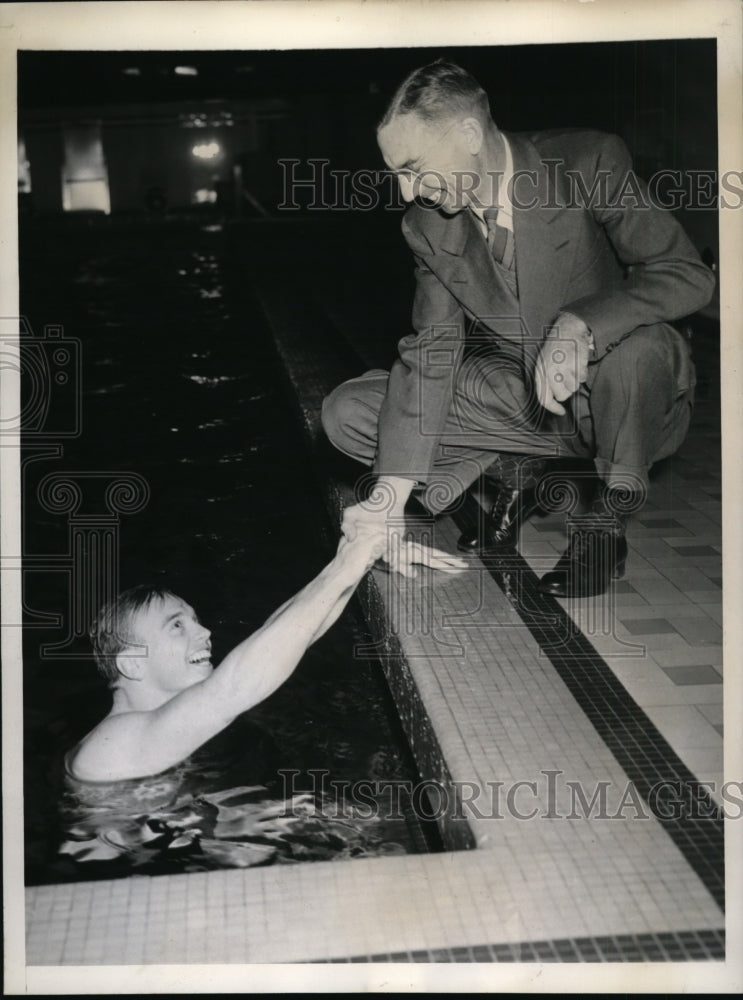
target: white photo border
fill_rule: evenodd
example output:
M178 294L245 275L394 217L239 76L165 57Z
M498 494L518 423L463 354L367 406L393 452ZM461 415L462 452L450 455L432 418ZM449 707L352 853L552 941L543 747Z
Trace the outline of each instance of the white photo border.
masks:
M186 0L146 2L14 3L0 5L0 261L0 316L18 316L17 243L16 55L19 50L132 50L307 49L481 46L716 37L718 57L719 172L743 169L742 8L738 0L440 0ZM11 994L321 992L357 991L370 992L589 992L738 992L743 989L742 958L733 941L742 941L743 822L726 820L727 954L726 962L559 965L379 964L327 965L26 967L24 953L21 629L3 628L3 797L5 992ZM743 646L740 607L743 555L739 519L743 504L743 281L743 214L720 211L721 332L725 662L725 778L743 775L743 676L736 658ZM6 436L0 449L2 552L20 552L19 444ZM20 574L2 569L3 621L20 621ZM20 387L14 373L3 369L0 416L19 412Z

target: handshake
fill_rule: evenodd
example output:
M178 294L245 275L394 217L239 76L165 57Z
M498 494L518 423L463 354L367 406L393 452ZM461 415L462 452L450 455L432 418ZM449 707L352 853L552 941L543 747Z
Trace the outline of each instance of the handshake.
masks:
M381 509L372 496L370 500L349 506L344 512L342 524L342 536L338 554L353 552L354 559L367 560L367 570L380 558L389 569L409 578L418 576L417 564L448 573L461 573L469 564L462 558L420 543L405 537L404 520L402 509L412 486L412 481L405 481L404 499L393 507Z

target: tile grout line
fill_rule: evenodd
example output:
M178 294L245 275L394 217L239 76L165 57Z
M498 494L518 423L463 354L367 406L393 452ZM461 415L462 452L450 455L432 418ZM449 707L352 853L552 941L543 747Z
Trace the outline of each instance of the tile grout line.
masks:
M620 765L645 801L655 784L648 781L643 765L628 739L632 729L651 747L662 769L663 780L679 781L690 793L690 815L662 821L662 825L724 911L724 841L722 816L717 806L706 791L698 787L694 776L568 615L556 600L538 593L536 575L514 548L505 558L484 557L483 563L506 596L515 606L523 621ZM453 515L459 529L464 530L474 525L482 509L471 496ZM514 600L513 577L519 579L519 591ZM520 598L526 592L529 610L524 608ZM618 734L612 719L619 719L621 728ZM697 840L706 841L706 849L700 849ZM590 711L585 702L592 703Z
M695 778L601 657L556 600L542 596L536 589L537 577L515 549L508 556L508 565L521 590L524 582L533 612L529 614L511 592L513 581L507 587L498 571L503 561L485 557L482 561L547 657L601 738L645 801L654 784L649 783L625 739L636 729L661 765L661 781L667 775L691 792L691 814L662 820L661 824L722 910L724 906L724 845L722 815L716 804L706 792L695 786ZM303 415L303 422L313 450L318 448L318 416L300 396L289 372L296 345L276 343L277 351ZM347 366L338 359L359 358L353 345L327 320L322 326L322 336L328 343L337 341L341 351L332 351L336 370ZM469 493L452 518L460 529L472 527L483 510ZM594 695L597 677L600 683L600 712L595 705L587 706L589 692ZM263 298L259 295L271 329L276 329ZM613 729L611 719L618 719L621 723L619 735ZM303 340L300 350L306 354L308 341ZM565 657L565 635L570 656ZM558 627L549 624L550 615Z

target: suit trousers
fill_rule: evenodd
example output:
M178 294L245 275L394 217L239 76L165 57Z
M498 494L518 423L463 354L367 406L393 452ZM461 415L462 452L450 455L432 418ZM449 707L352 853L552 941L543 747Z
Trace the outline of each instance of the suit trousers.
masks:
M641 497L646 496L649 470L653 463L676 452L686 436L693 406L694 370L686 340L671 326L661 324L636 329L590 366L587 380L573 396L563 402L565 416L557 416L540 407L518 364L496 346L481 348L465 357L452 384L450 409L435 447L431 469L388 470L377 467L374 471L412 478L423 485L421 500L433 514L445 509L504 453L543 457L593 458L598 476L610 486L627 489ZM379 414L388 389L389 373L378 368L341 384L323 401L322 422L329 439L338 450L371 467L376 462Z

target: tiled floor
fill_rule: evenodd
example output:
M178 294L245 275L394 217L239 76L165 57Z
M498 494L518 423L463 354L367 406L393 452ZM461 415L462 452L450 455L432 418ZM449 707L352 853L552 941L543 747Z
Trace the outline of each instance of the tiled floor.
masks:
M648 503L628 524L629 552L624 580L617 581L599 608L591 600L562 602L640 706L653 710L661 732L698 779L714 782L717 796L723 779L722 682L723 667L719 304L715 300L694 322L692 345L698 380L696 406L687 439L676 455L653 468ZM371 293L380 266L372 246L355 248L360 265L344 267L344 283L334 281L335 270L304 257L305 286L337 329L369 367L388 367L393 353L385 346L387 329L398 319L404 332L408 330L410 302L397 297L397 286L393 281L383 297ZM519 550L539 576L550 569L566 545L565 517L532 518L522 529ZM392 257L393 241L386 236L383 274L410 268L404 249ZM681 710L692 704L697 713Z
M389 627L401 636L405 657L429 713L444 756L455 779L474 780L481 790L490 779L512 784L550 768L566 767L585 788L600 774L614 783L668 773L675 767L648 715L636 711L624 688L581 636L585 647L548 650L553 638L524 612L531 599L512 601L502 575L485 564L467 575L410 598L410 588L391 577L381 584ZM523 824L493 826L492 819L468 815L481 855L483 879L497 855L499 899L512 901L523 928L522 941L535 938L535 928L546 920L556 941L559 929L588 916L592 934L616 920L615 928L642 912L650 927L657 930L666 919L655 876L641 876L639 870L658 849L654 866L675 855L674 840L708 887L720 900L721 838L709 829L685 830L680 840L666 832L654 847L640 836L640 830L577 825L569 829ZM621 606L583 603L569 610L592 625L598 616L602 627L590 633L599 650L623 642L620 650L646 672L646 649L673 629L676 644L687 643L670 618L686 629L688 638L699 641L679 607L690 606L689 598L642 554L647 584L666 584L669 611L654 611L649 600L630 584L619 587ZM278 332L284 364L301 367L301 378L293 377L309 431L318 433L313 401L328 383L322 361L307 356L307 340L296 333L300 317L304 328L313 309L308 303L277 303L268 278L262 292L272 324ZM710 517L702 534L704 549L685 556L664 541L698 543L689 526L670 524L670 534L654 538L667 549L668 561L701 570L705 560L716 562L712 572L719 574L719 560L708 554L716 530ZM562 547L562 524L531 526L531 559L540 572L551 566ZM672 710L667 731L672 738L685 710L697 712L687 696L699 683L677 684L657 665L659 679L670 689L686 692L679 708L666 693L657 708ZM404 630L406 608L421 609L425 604L448 611L428 629ZM436 544L452 549L461 526L446 518L436 523ZM675 898L672 922L690 915L683 867L674 871L672 882L685 881L684 891ZM357 347L355 316L337 310L334 319L343 321L347 340ZM325 329L320 338L330 362L338 357L340 346ZM657 489L647 510L676 520L659 507ZM600 869L599 856L615 868L619 881ZM687 503L666 505L671 514L692 509ZM720 736L700 712L700 721L720 743ZM641 631L636 638L625 624L636 620ZM692 575L691 584L703 591L705 579ZM536 879L531 887L518 881L529 872ZM667 615L666 624L647 626L647 621ZM503 940L504 929L493 930L491 941ZM530 540L525 535L522 548L529 552ZM615 715L606 719L600 704ZM697 839L709 837L709 850ZM707 854L713 864L704 874ZM660 565L667 553L660 549ZM322 321L311 326L322 331Z
M595 600L566 600L561 602L626 688L698 779L714 783L713 796L718 800L723 777L723 684L722 557L719 423L715 411L719 404L714 392L698 402L687 440L677 454L653 469L648 504L628 524L629 555L624 579L615 582L602 602L600 633L589 619L596 616ZM534 517L522 528L520 550L537 573L542 573L565 547L565 517Z

